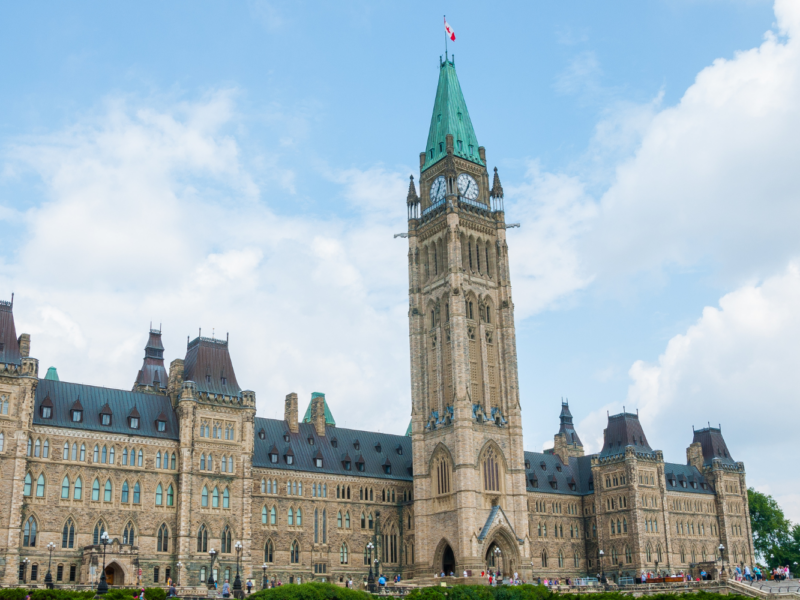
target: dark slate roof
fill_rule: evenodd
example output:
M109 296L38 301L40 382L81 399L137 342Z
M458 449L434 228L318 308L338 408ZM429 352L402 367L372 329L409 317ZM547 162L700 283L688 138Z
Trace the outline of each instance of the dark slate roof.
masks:
M164 348L161 339L161 330L150 329L148 342L145 348L145 353L143 365L137 376L135 384L139 385L154 386L154 382L158 380L158 387L162 389L166 389L168 381L168 374L164 362Z
M647 440L637 414L624 412L617 415L609 415L607 427L604 431L604 444L599 457L611 456L625 453L626 446L633 446L636 452L654 454Z
M576 444L579 446L583 446L581 441L577 433L574 428L573 422L573 418L569 409L568 401L566 402L562 401L562 409L560 415L560 424L559 433L564 433L567 437L567 442Z
M412 481L411 467L412 463L411 438L406 436L347 429L329 426L325 428L326 437L317 436L314 424L300 422L298 433L291 433L285 420L255 418L255 444L253 462L254 467L271 468L289 471L299 471L379 478L404 481ZM279 449L279 460L276 465L269 461L269 451L274 445ZM319 452L323 457L323 468L316 468L313 459ZM294 464L288 466L283 456L290 451L294 455ZM346 471L342 463L345 454L352 463L350 471ZM355 464L362 458L366 469L362 472L357 470ZM391 474L386 474L383 467L388 459L391 466ZM361 448L356 450L353 443L357 440ZM284 434L289 435L289 442L284 441ZM381 451L376 450L375 445L380 443ZM315 441L312 446L308 441L309 437ZM402 454L397 453L397 447L402 448ZM264 430L264 440L259 434ZM336 439L336 447L331 443Z
M732 465L736 464L732 457L731 457L724 439L721 433L721 428L715 428L710 427L694 431L693 442L697 442L701 443L704 460L704 465L710 465L714 459L719 459L722 463Z
M13 295L11 301L4 301L0 300L0 363L14 364L21 365L21 358L13 314Z
M558 456L550 453L525 452L524 459L531 467L526 469L527 491L576 496L590 494L594 492L589 488L589 480L591 476L591 456L577 457L570 457L568 464L564 464ZM535 477L538 481L538 487L533 487L532 481ZM558 486L554 489L550 482L555 482ZM570 483L575 483L575 490L571 489ZM558 470L557 466L561 466L561 471Z
M714 495L714 490L712 485L696 467L689 465L669 463L665 463L664 468L667 492L686 492L710 495ZM705 482L707 489L702 489ZM671 484L674 480L675 485ZM696 483L696 487L692 485Z
M198 391L213 394L218 394L230 396L241 396L241 391L235 375L228 347L228 340L221 340L210 338L198 337L188 343L184 367L184 381L192 381L196 384Z
M68 428L175 440L179 439L178 419L172 407L169 397L165 396L105 388L59 381L40 379L36 391L35 399L34 424ZM53 417L49 419L41 419L40 405L48 396L53 403ZM77 400L84 409L83 422L77 423L71 421L70 410ZM130 429L127 418L135 407L141 416L139 429ZM100 414L106 404L112 412L112 426L100 425ZM165 432L157 432L155 421L163 411L167 424Z

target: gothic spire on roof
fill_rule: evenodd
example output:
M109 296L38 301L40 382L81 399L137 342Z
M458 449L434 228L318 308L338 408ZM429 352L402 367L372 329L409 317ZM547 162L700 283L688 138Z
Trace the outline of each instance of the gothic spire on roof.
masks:
M14 295L12 294L10 301L0 300L0 363L13 364L21 364L21 356L19 344L15 328L15 324L13 314L13 305Z
M495 167L494 170L493 185L490 194L492 198L503 198L504 194L501 182L498 173L497 167Z
M416 202L418 200L418 196L416 190L414 182L414 178L411 174L410 179L408 193L407 198L407 202L410 203Z
M568 400L562 399L562 407L560 415L560 424L559 433L562 433L566 435L568 443L582 446L582 443L574 427L572 414L569 409Z
M142 367L139 371L134 386L134 391L141 391L145 392L162 391L166 389L168 381L168 376L164 362L164 347L161 340L161 329L154 329L151 322L148 339L145 349L145 354Z
M421 170L424 171L447 155L446 135L453 135L453 155L485 167L478 150L478 143L455 69L454 61L445 59L440 65L440 72L435 101L425 153L425 161Z

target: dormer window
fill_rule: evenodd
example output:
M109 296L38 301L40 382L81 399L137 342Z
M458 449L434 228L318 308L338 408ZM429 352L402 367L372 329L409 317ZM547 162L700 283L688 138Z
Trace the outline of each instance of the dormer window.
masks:
M525 468L526 470L530 470L531 466L531 464L529 460L526 460L525 463Z
M111 415L109 414L102 414L101 417L101 424L105 426L110 426L111 424Z
M704 482L702 484L702 489L706 490L708 489L708 485Z
M697 483L693 481L691 484L693 489L697 489Z
M157 420L159 421L156 421L157 429L158 432L165 432L166 428L166 422L161 420Z
M542 461L540 464L540 467L543 471L546 470L546 466L545 462Z
M685 488L687 487L687 485L686 481L681 481L681 486Z
M321 458L315 458L315 466L318 468L322 468L323 464L323 459Z
M351 469L351 461L347 460L343 461L342 460L343 467L345 470L350 471Z
M308 444L313 446L315 443L313 436L309 436L308 439Z
M402 455L403 454L403 450L402 446L398 445L396 449L396 451L398 455Z
M264 429L262 428L258 433L258 437L263 440L266 438L266 434Z
M576 491L576 484L574 483L572 483L568 485L572 491Z
M73 405L70 411L71 421L75 423L83 422L83 408L78 398Z
M206 376L206 383L210 384L211 382L211 376L212 375L208 374Z
M552 489L558 489L558 485L557 481L551 481L550 484Z
M375 447L376 452L380 453L381 451L381 444L376 442Z
M333 437L330 441L330 443L333 448L337 448L338 446L338 441L336 437Z
M365 470L365 462L364 462L362 457L358 457L356 461L356 465L357 471L362 472L366 471Z
M384 466L383 464L384 473L387 474L391 474L391 465L389 464L385 464Z
M221 373L220 380L222 386L226 385L227 381L227 379L224 373L225 372Z
M293 464L293 455L287 455L285 456L286 464L291 465Z
M355 440L353 443L354 449L356 450L360 450L360 444L358 440Z
M283 435L283 439L285 442L289 442L290 438L288 433L285 432Z
M130 423L130 427L133 429L138 429L139 427L139 418L137 417L132 417L129 419Z
M47 395L41 405L40 410L40 414L43 419L48 419L52 418L53 403L50 399L49 395Z
M562 469L561 465L556 465L556 468L559 473L560 471L561 473Z

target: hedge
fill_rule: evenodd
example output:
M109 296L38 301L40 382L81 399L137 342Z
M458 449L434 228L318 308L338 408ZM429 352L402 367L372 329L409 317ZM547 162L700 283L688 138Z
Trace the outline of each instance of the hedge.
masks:
M29 593L32 600L91 600L96 594L96 590L80 591L57 589L39 589L29 590L25 588L0 588L0 600L24 600ZM111 589L105 596L106 600L132 600L133 596L139 593L141 589L133 588ZM145 588L145 600L165 600L167 591L163 588Z
M247 596L247 600L370 600L370 594L353 589L341 587L329 583L309 582L310 583L282 585L278 587L260 591ZM146 600L151 599L146 596Z
M586 594L555 592L544 586L525 585L513 586L473 586L457 585L450 587L435 587L419 588L412 591L406 596L406 600L587 600ZM703 591L693 593L671 594L659 594L651 596L646 596L647 600L752 600L743 596L730 594L722 594ZM597 592L587 597L592 600L631 600L631 595L619 592Z

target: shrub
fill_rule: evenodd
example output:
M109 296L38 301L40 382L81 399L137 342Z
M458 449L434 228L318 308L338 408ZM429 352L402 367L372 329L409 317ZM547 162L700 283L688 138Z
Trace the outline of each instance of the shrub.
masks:
M140 593L141 589L139 588L122 588L120 589L112 589L104 596L105 600L131 600L136 595ZM156 587L154 588L145 588L145 600L166 600L166 588ZM30 600L39 600L34 598L33 598Z
M260 591L249 596L247 600L368 600L372 597L364 592L352 589L340 587L329 583L310 582L301 584L291 584ZM146 596L146 600L151 599Z

